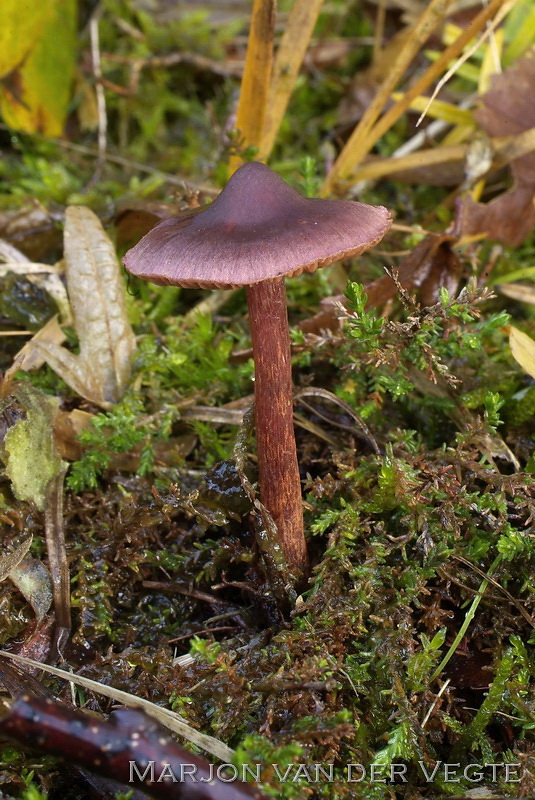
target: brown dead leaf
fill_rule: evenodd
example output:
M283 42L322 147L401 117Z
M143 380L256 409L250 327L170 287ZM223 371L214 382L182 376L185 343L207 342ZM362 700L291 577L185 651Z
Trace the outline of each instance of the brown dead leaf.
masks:
M401 261L397 269L399 283L408 291L417 290L417 294L423 305L432 305L438 301L440 288L446 288L451 295L456 295L462 268L459 259L452 247L458 238L449 234L440 234L430 233ZM335 295L322 301L322 310L316 315L301 322L299 328L306 333L318 333L322 330L336 330L339 326L339 318L338 309L339 305L345 306L347 302L344 295ZM368 297L367 308L380 307L397 294L396 284L388 274L384 276L366 285L365 290Z
M462 270L460 261L452 246L457 240L454 235L430 233L401 261L397 269L399 283L409 291L416 290L418 298L424 306L429 306L438 302L440 289L446 288L451 296L456 294ZM391 277L386 275L366 286L368 297L367 307L375 307L383 304L397 293L397 289Z
M58 247L61 242L61 232L58 224L62 215L54 215L36 200L32 200L22 208L15 211L0 211L0 236L24 253L29 260L37 262L50 255L50 251Z
M143 200L135 202L130 202L119 208L115 220L117 239L117 243L123 247L130 247L135 244L158 223L165 219L179 215L183 205Z
M482 106L474 112L475 119L488 134L495 137L516 135L535 127L535 104L533 100L533 88L535 84L535 51L531 51L503 73L495 75L492 80L491 88L482 98ZM512 164L512 170L517 179L531 184L535 183L535 152L515 160Z
M530 234L535 224L535 211L534 200L535 184L531 185L519 183L515 188L498 196L487 204L475 202L470 195L466 196L459 205L459 214L457 221L463 236L476 236L483 233L488 235L491 239L499 241L508 246L517 247L521 245Z
M500 241L509 246L519 246L530 234L535 224L535 152L528 153L513 159L510 164L515 183L513 188L495 198L487 204L475 202L470 196L464 198L458 211L459 223L463 235L477 235L485 232L491 239ZM491 89L482 97L482 106L473 114L486 133L494 137L509 137L522 134L535 128L535 104L533 100L533 88L535 84L535 51L531 51L503 73L493 77Z

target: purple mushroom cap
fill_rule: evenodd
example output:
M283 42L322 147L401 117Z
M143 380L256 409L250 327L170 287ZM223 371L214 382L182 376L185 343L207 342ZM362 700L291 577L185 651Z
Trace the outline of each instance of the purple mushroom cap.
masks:
M194 288L234 288L311 272L340 259L358 255L379 242L391 225L391 217L387 209L349 201L304 198L268 167L258 162L252 162L244 165L235 173L217 199L205 209L161 222L124 256L124 265L130 273L155 283Z

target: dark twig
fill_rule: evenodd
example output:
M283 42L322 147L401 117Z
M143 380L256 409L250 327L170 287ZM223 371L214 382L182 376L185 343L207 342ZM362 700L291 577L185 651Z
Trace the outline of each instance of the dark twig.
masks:
M118 780L131 788L142 785L153 797L168 800L268 800L253 783L227 782L218 779L216 769L206 761L181 748L149 717L137 709L122 709L113 713L108 721L96 719L80 711L48 699L33 698L26 695L15 701L5 719L0 722L0 732L26 746L36 747L43 752L59 756L91 770L100 775Z
M53 661L57 653L61 654L62 646L70 634L71 626L70 593L70 577L65 545L63 511L63 501L64 481L66 470L66 464L51 481L47 489L45 513L45 536L49 563L52 581L56 627L53 647L51 656Z

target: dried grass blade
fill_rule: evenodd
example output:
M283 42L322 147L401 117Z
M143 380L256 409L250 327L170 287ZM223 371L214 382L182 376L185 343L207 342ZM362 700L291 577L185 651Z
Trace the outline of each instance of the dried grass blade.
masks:
M418 127L425 116L428 107L433 101L442 88L463 64L477 51L484 41L492 35L496 27L500 24L510 11L516 4L517 0L510 0L500 8L494 20L488 25L486 30L476 42L465 52L460 56L456 62L443 76L437 84L430 97L427 106L415 125Z
M262 139L271 78L276 4L274 0L254 0L245 64L241 85L236 125L241 134L243 147L255 146L260 147ZM230 173L234 172L242 163L240 156L232 156L230 160Z
M339 180L347 177L368 151L366 147L369 134L396 85L405 72L407 68L439 23L444 18L451 0L431 0L415 25L412 32L386 78L338 157L324 184L322 194L328 194Z
M269 157L293 90L295 82L321 10L324 0L296 0L290 12L287 24L278 47L273 68L273 75L269 93L265 126L259 155L263 159Z
M37 668L77 685L88 689L128 706L141 708L148 714L170 730L195 744L207 752L226 763L230 762L235 752L221 741L211 736L200 733L189 725L184 719L174 712L159 706L147 700L87 678L72 673L62 669L45 664L41 662L5 651L0 650L0 656L16 662Z
M359 154L359 160L370 152L375 144L395 123L409 107L414 98L423 93L432 82L446 69L448 65L483 28L486 24L497 12L503 4L505 0L491 0L488 6L482 10L459 36L456 41L445 50L439 57L412 86L395 105L390 108L373 126L361 146Z
M376 179L399 172L444 163L463 162L467 152L467 145L462 144L448 147L433 148L419 151L395 158L390 157L378 159L365 164L358 168L352 177L356 181Z

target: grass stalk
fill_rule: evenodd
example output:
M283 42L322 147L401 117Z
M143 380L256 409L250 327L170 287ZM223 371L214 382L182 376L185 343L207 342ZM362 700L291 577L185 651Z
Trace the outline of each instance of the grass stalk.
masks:
M261 159L267 159L271 152L295 85L296 80L323 4L324 0L295 0L289 15L287 24L279 44L274 62L272 80L269 92L268 107L265 122L265 128L259 154Z
M241 144L243 148L254 146L260 148L263 134L271 80L276 6L275 0L254 0L251 18L250 30L237 114L236 127L241 132ZM243 162L241 156L233 155L230 160L229 171L231 175Z
M341 179L347 177L368 151L366 147L370 132L395 87L432 32L445 16L451 0L432 0L413 27L412 35L407 40L391 69L344 147L339 155L322 188L322 194L327 196Z

